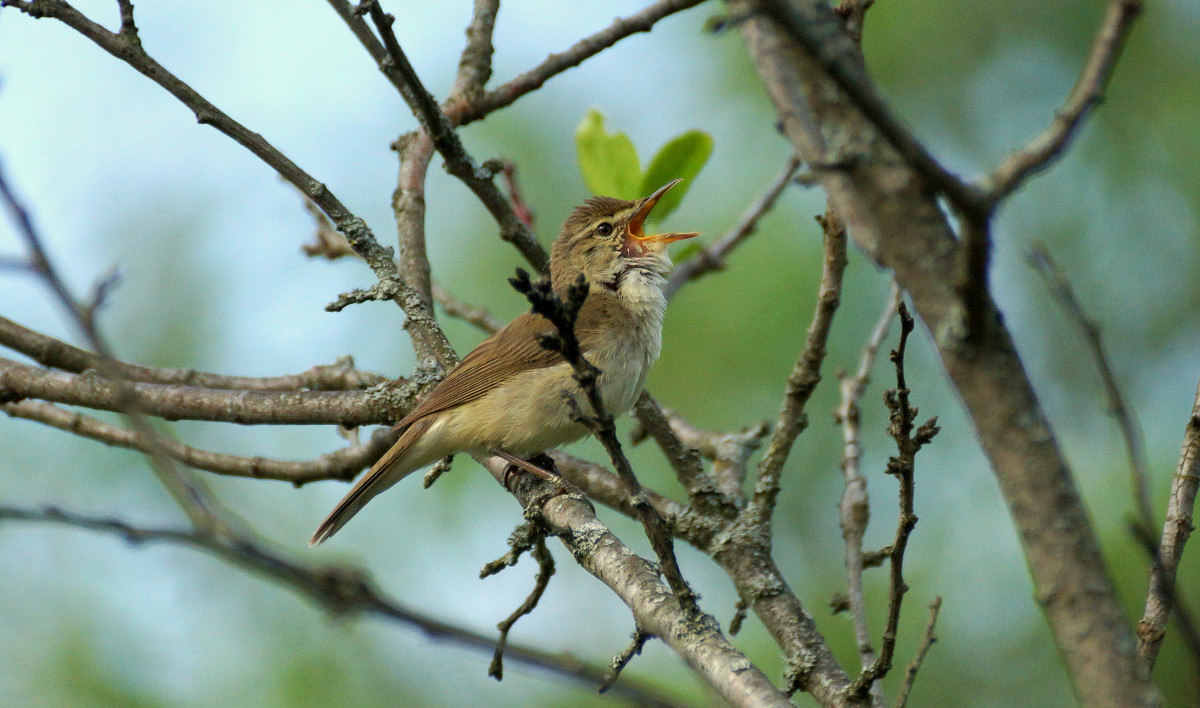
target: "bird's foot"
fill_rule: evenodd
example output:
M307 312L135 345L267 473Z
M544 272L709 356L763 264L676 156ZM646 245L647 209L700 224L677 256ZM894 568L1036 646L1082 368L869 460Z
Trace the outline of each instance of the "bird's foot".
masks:
M506 468L503 483L505 488L509 488L509 476L514 466L549 482L561 484L561 477L555 472L550 471L538 465L502 450L497 449L490 452L506 461L511 465ZM541 462L545 460L551 463L547 466L553 467L553 461L543 454L534 458Z

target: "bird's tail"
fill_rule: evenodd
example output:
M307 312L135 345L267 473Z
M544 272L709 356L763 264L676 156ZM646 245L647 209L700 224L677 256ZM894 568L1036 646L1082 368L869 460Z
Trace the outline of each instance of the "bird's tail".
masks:
M404 429L399 439L352 488L318 527L310 541L310 547L324 542L344 526L369 501L408 475L426 465L426 461L412 458L425 456L410 454L416 444L430 427L429 419L419 419Z

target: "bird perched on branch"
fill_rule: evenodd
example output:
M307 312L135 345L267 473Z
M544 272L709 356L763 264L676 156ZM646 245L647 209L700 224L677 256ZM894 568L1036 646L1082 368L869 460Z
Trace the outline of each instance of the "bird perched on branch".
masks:
M579 439L587 433L565 395L575 398L576 410L592 411L574 378L572 366L559 353L541 346L542 335L554 335L555 327L539 314L527 312L487 339L460 361L417 407L394 426L401 437L355 485L316 530L310 544L322 543L335 533L371 499L415 471L453 453L496 454L512 461ZM576 319L575 332L583 356L600 371L598 386L604 406L613 417L628 412L639 396L649 369L660 353L662 324L666 303L663 290L671 264L666 248L669 243L699 235L695 233L644 234L644 223L659 199L681 180L675 180L636 202L600 196L589 199L568 217L553 245L550 261L551 286L561 299L581 274L587 280L588 293Z

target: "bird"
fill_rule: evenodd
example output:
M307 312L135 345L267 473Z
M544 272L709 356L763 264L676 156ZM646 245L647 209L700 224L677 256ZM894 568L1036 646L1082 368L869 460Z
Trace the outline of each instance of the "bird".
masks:
M588 432L575 411L591 411L569 364L560 353L543 347L540 339L556 331L549 320L529 310L483 341L454 367L414 409L393 426L400 437L342 499L316 530L309 545L321 544L342 528L366 503L412 473L454 453L495 454L513 462L584 437ZM551 287L562 300L581 274L589 286L576 320L575 331L583 356L600 371L597 383L605 411L615 418L631 409L642 391L650 367L659 356L666 303L664 289L672 264L666 248L670 243L700 235L696 233L644 234L645 221L659 200L682 179L665 184L646 197L633 201L601 196L592 196L570 213L552 247L549 265Z

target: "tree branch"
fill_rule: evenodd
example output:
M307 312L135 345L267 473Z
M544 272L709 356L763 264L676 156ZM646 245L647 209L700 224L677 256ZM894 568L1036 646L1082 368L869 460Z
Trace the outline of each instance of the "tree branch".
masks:
M313 567L296 562L262 545L246 539L227 540L196 530L137 527L123 521L67 512L52 506L39 510L0 506L0 521L20 521L53 523L115 535L134 545L157 543L186 546L208 553L226 562L271 579L312 600L332 614L339 616L356 613L381 616L418 630L431 639L447 642L481 652L491 652L494 646L493 637L431 618L399 604L378 590L365 572L359 569L335 566ZM509 645L506 652L510 659L586 686L601 685L607 670L590 666L574 658L519 645ZM642 705L670 708L678 705L650 686L627 680L614 688L614 693Z
M817 218L824 231L824 258L817 302L811 322L806 334L805 346L788 378L784 399L774 427L774 432L759 464L751 511L764 522L771 517L780 487L782 471L793 443L809 423L804 408L821 379L820 368L826 353L826 343L840 299L843 274L847 263L845 226L831 208L827 210L825 216Z
M474 0L472 19L465 32L467 41L461 54L455 82L450 91L451 97L458 97L469 101L483 92L492 74L492 58L494 51L492 43L494 27L500 4L499 0Z
M870 371L901 301L899 288L894 283L887 304L862 350L856 371L853 375L841 374L839 378L841 402L835 414L835 420L841 424L843 433L843 452L842 467L845 478L845 487L839 506L840 523L845 547L845 564L847 572L847 604L853 621L860 663L864 669L874 664L876 657L867 621L863 577L864 566L863 541L870 518L870 509L866 479L861 472L860 409L858 404L870 380ZM878 706L884 701L882 691L876 683L872 688L872 700Z
M30 267L54 294L60 305L67 311L73 324L96 353L97 373L108 386L127 426L147 441L146 459L159 482L194 525L209 532L229 535L234 531L222 514L219 504L208 492L202 481L175 466L163 448L166 438L155 430L139 412L130 408L131 385L110 372L110 363L116 360L100 332L95 315L113 281L112 275L101 282L90 301L83 303L75 299L49 257L39 232L35 229L29 212L17 198L0 170L0 198L12 214L29 253ZM136 43L138 37L124 17L133 11L122 6L122 31ZM4 359L0 359L0 402L10 398L5 390Z
M663 419L681 445L695 450L700 456L714 462L709 473L724 503L740 510L744 506L745 496L742 487L749 458L761 445L762 441L772 430L765 420L735 432L707 430L697 428L675 411L663 410ZM630 433L632 443L636 445L650 435L647 425L639 423Z
M587 500L574 493L564 493L554 485L532 475L507 474L508 463L497 457L476 458L501 485L508 479L514 486L511 490L527 513L540 511L540 516L582 567L614 591L631 610L637 627L665 642L725 700L734 706L790 708L791 704L743 654L728 643L713 618L703 613L685 611L674 593L664 585L655 566L637 555L610 532L597 517Z
M942 603L942 599L939 595L930 605L930 612L924 636L919 647L916 655L906 668L905 679L903 683L894 708L905 708L918 672L925 658L936 639L934 632Z
M376 0L364 0L359 7L368 11L387 52L387 58L379 64L385 75L393 71L404 88L402 95L439 152L445 158L447 171L458 178L474 193L500 226L502 239L513 244L527 261L540 272L546 271L549 256L527 227L515 215L508 201L492 181L493 171L479 167L465 149L451 123L423 84L408 60L391 29L394 18L383 11Z
M1023 147L1012 154L990 174L978 181L977 186L993 209L1037 173L1048 168L1064 154L1090 112L1102 100L1104 91L1114 71L1122 49L1143 6L1142 0L1112 0L1109 4L1105 16L1080 75L1063 105L1058 109L1050 125Z
M1171 614L1178 567L1185 544L1194 528L1193 517L1197 490L1200 485L1200 385L1199 383L1191 414L1186 425L1182 449L1176 472L1174 476L1160 544L1150 572L1149 588L1144 614L1137 628L1139 643L1138 651L1148 670L1153 669L1165 634L1167 621Z
M824 72L888 141L892 146L934 189L943 194L956 210L969 213L979 211L980 196L973 187L945 168L893 113L868 76L858 47L826 0L759 0L758 7L767 14L798 44L805 50ZM849 154L837 156L854 160L863 156Z
M493 334L503 327L504 323L492 314L487 308L470 304L459 299L445 287L434 281L432 285L432 294L435 302L443 308L447 315L463 320L489 334Z
M1070 283L1041 243L1035 243L1029 252L1028 259L1043 279L1052 296L1083 336L1085 345L1098 370L1108 403L1108 411L1115 419L1123 437L1130 467L1131 486L1137 517L1147 531L1154 527L1154 514L1149 494L1148 465L1146 460L1144 440L1134 412L1128 405L1116 380L1103 343L1099 324L1087 316L1078 300Z
M875 682L882 678L890 671L898 634L903 597L909 589L903 578L903 563L909 537L918 520L914 512L915 480L915 456L925 445L929 444L939 431L935 416L913 431L918 409L910 405L904 365L907 342L915 323L902 300L898 308L901 327L898 348L892 351L890 358L895 367L897 386L885 394L890 419L889 434L896 442L898 455L889 459L886 472L896 477L899 483L899 511L895 536L892 544L887 550L890 568L888 613L880 651L874 663L862 671L850 690L862 696L866 694Z
M837 82L779 26L757 14L754 0L730 0L731 14L747 18L738 25L757 69L776 108L784 133L807 163L826 165L825 132L851 144L861 156L852 169L824 169L818 174L834 208L847 224L856 244L877 263L893 271L936 344L950 381L958 392L996 476L1019 535L1037 595L1081 703L1089 705L1156 705L1160 699L1136 655L1134 637L1118 601L1094 532L1072 476L994 301L984 292L982 320L989 324L982 332L971 333L958 289L963 258L957 238L927 181L928 173L892 149L871 120L836 88Z
M684 444L676 434L659 404L647 391L643 391L635 405L634 414L642 429L652 437L663 451L689 497L717 492L712 478L704 472L698 451Z
M265 391L289 391L302 389L332 391L362 390L388 381L386 377L356 369L352 358L346 355L330 365L317 365L301 373L269 377L249 377L224 375L194 370L147 367L114 360L108 362L109 372L117 374L123 380L170 385L183 385L201 388ZM98 369L103 363L98 355L27 328L0 316L0 345L18 352L45 366L72 373L82 373L89 369Z
M748 207L735 226L723 236L676 267L670 275L664 293L668 300L686 283L710 273L725 268L725 258L756 230L759 220L772 209L775 203L792 180L800 165L800 159L794 154L789 157L780 173L768 186L755 202Z
M12 417L34 421L108 445L150 453L158 447L169 457L190 467L228 476L281 480L300 486L313 481L335 479L349 481L386 451L395 441L395 435L386 430L377 430L367 442L327 453L309 461L288 461L257 457L246 457L203 450L166 438L156 442L137 431L110 424L77 411L72 411L41 401L26 400L0 404L0 410Z
M89 19L64 0L3 0L3 5L15 7L36 18L48 17L59 20L93 42L102 49L146 76L174 96L194 113L199 123L210 125L243 146L313 201L347 239L348 243L363 259L382 284L396 294L394 298L414 323L414 343L432 350L444 350L450 347L441 332L432 323L432 316L422 316L422 299L399 275L390 250L382 247L364 221L350 212L324 184L315 179L261 136L234 120L165 68L146 53L135 35L113 33ZM433 355L429 352L417 352L420 359Z
M607 28L581 40L565 51L552 54L539 65L507 82L496 89L460 106L449 106L447 112L454 117L455 124L464 125L476 121L497 110L512 104L518 99L538 89L548 80L598 54L633 34L650 31L658 21L668 16L700 4L705 0L659 0L645 9L626 18L618 18Z
M302 391L224 390L189 386L123 382L88 372L73 374L47 370L0 358L0 400L11 401L30 398L109 411L134 411L170 420L202 420L230 422L247 425L270 424L330 424L351 427L382 423L400 418L418 392L416 386L387 384L368 391Z

